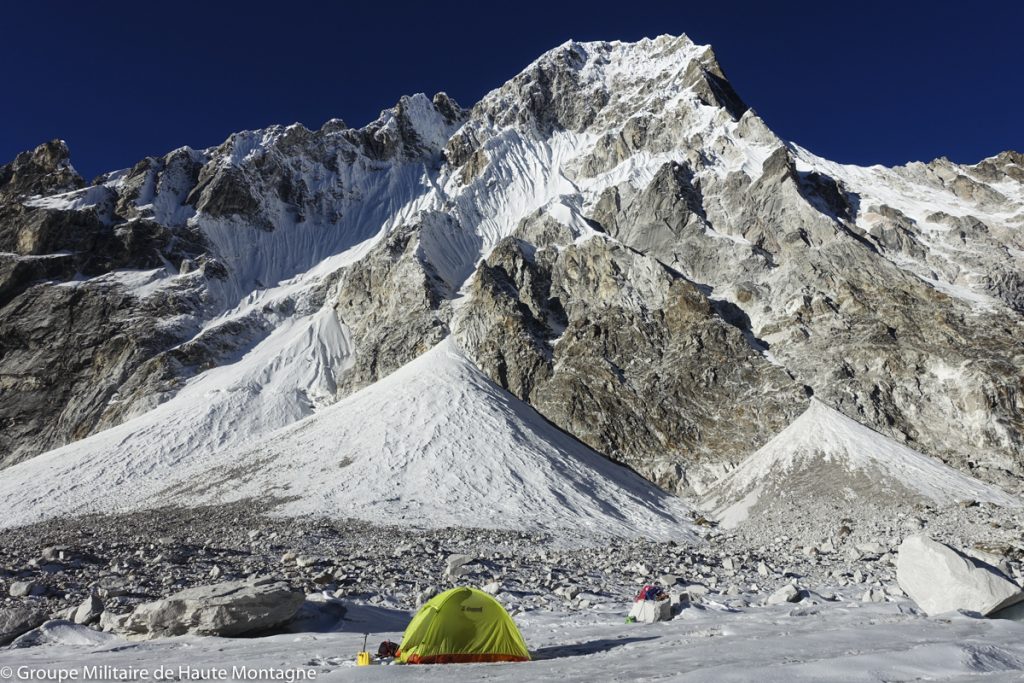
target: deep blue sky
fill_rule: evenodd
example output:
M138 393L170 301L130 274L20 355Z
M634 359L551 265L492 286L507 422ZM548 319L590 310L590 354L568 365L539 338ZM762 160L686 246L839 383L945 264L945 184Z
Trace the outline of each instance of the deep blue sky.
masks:
M924 2L804 2L622 1L497 3L502 9L487 9L489 2L305 2L150 1L104 2L29 0L8 3L0 14L0 57L4 66L0 95L0 164L24 149L57 136L68 140L75 165L86 178L186 144L199 148L219 143L232 131L298 121L314 129L333 116L361 126L404 93L446 91L466 107L520 70L542 52L570 39L633 39L665 33L686 33L697 42L712 44L736 89L776 132L824 156L844 162L892 164L944 155L968 163L1009 148L1024 150L1024 2Z

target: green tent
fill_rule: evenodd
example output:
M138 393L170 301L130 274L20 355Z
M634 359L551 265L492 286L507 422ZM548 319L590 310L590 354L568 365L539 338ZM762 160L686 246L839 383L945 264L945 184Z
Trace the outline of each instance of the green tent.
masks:
M407 627L398 651L398 662L414 664L516 661L529 661L530 657L521 634L504 608L491 596L476 589L464 587L449 590L434 597L423 606Z

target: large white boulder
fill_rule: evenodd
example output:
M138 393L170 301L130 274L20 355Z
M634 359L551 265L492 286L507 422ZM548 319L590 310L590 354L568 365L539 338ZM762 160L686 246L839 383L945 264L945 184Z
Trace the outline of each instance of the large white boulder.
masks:
M1018 585L1003 575L995 568L973 559L944 544L935 541L924 535L915 535L905 538L899 549L897 563L897 580L900 586L928 616L958 610L972 611L987 615L1020 601L1024 600L1024 593Z
M795 586L791 584L786 584L779 589L767 598L767 605L776 605L801 601L801 594L799 589Z
M92 593L81 605L74 610L70 620L79 625L89 625L99 620L104 608L103 604L99 597Z
M669 621L672 617L672 606L670 600L642 600L634 602L628 615L640 623L654 623L660 621Z
M253 582L239 581L189 588L162 600L138 606L124 625L123 630L128 637L142 639L190 634L225 636L234 636L263 631L283 625L294 617L305 598L304 592L292 589L286 582L263 580Z
M475 561L475 559L472 555L462 554L452 554L447 558L446 576L453 578L457 578L469 572L464 566Z

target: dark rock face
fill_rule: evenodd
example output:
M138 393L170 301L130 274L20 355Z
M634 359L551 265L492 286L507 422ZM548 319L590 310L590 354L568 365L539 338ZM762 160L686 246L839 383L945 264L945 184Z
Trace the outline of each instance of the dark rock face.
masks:
M975 472L1007 486L1006 472L1020 468L1020 412L1007 397L1020 395L1024 379L1016 360L1021 355L1019 316L971 310L969 305L934 288L888 258L936 260L913 221L893 206L869 207L870 232L855 224L858 200L836 180L819 173L798 173L792 155L781 147L764 161L761 177L754 181L738 173L723 184L690 185L672 169L664 167L644 190L603 196L591 216L620 240L711 287L721 313L764 345L798 382L812 387L817 397L890 436L966 468L968 461L985 465ZM992 293L1014 291L1020 270L998 262L984 268L997 280ZM978 409L991 416L991 422L964 425L962 416ZM745 242L723 251L723 241L710 233L740 234ZM956 382L947 381L949 372L959 376ZM710 211L698 212L696 206L712 206ZM974 222L969 229L985 234ZM948 219L958 226L963 219Z
M82 188L85 182L71 166L69 151L63 140L53 140L32 150L21 153L12 162L0 167L0 200L7 200L36 195L49 195Z
M754 351L738 330L720 319L697 287L663 265L622 246L596 238L577 246L531 250L526 242L507 237L477 270L470 302L459 310L455 333L472 359L498 383L529 403L552 422L602 453L627 465L666 488L683 490L712 476L723 463L746 454L753 444L763 443L803 409L807 396L805 389ZM711 422L719 422L715 430L705 429ZM729 415L724 425L717 416Z
M548 59L539 61L503 86L502 105L506 102L510 105L477 110L498 125L525 125L533 128L542 134L549 134L555 130L582 130L593 122L597 112L608 100L608 92L601 87L590 92L591 99L583 105L574 95L581 90L582 82L579 72L587 60L585 49L578 44L570 43L548 55Z
M446 299L445 285L428 264L418 256L420 231L417 225L391 234L365 258L344 271L340 278L334 306L340 318L352 331L355 345L353 365L346 373L342 382L344 393L366 386L404 365L442 340L448 333L447 319L450 314L442 309Z
M242 171L232 166L221 168L207 166L198 179L198 184L190 193L186 201L195 206L198 211L202 211L213 217L249 216L257 212L259 205L257 199L252 195L249 184Z
M19 398L4 402L0 408L6 427L0 434L0 451L8 455L2 462L9 464L36 444L58 445L85 437L104 422L105 413L118 404L114 395L144 361L180 340L180 331L152 324L189 306L187 295L178 301L171 292L161 306L152 301L141 302L122 287L115 285L83 287L33 285L0 309L0 395Z
M103 277L117 270L181 269L189 260L200 257L207 247L204 237L190 225L158 223L151 212L139 211L135 203L143 187L159 188L184 165L193 176L197 166L190 155L178 151L162 159L148 159L126 173L122 185L86 187L71 167L65 143L55 140L19 157L0 172L6 180L0 192L0 252L0 310L0 396L19 399L1 401L0 419L6 427L0 434L0 467L23 457L86 436L99 425L109 400L145 359L181 340L189 324L174 329L159 325L159 320L192 315L197 307L192 291L203 286L203 274L177 285L158 300L143 301L118 280Z
M618 240L642 252L659 252L671 249L682 236L685 230L701 230L703 211L700 189L695 187L692 172L684 165L672 163L663 166L648 186L638 196L624 198L617 187L610 188L603 193L592 214L593 218L600 227Z
M701 59L692 61L683 77L683 81L686 86L693 89L705 104L720 107L727 111L734 120L739 120L748 108L739 95L733 88L727 79L712 51L708 50Z

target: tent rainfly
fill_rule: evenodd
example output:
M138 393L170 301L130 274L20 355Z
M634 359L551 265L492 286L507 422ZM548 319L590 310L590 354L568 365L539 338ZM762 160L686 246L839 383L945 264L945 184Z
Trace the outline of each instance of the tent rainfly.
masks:
M407 627L398 650L398 661L411 664L528 661L530 657L520 632L504 608L493 597L474 588L462 587L446 591L434 597L423 606Z

